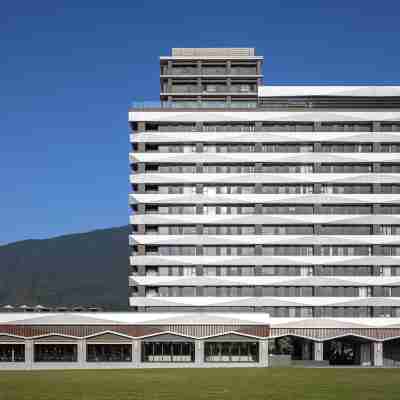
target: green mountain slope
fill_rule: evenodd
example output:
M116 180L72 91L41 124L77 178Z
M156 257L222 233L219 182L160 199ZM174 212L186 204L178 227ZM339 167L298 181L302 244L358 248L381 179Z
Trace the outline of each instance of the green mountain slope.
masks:
M107 309L128 309L128 279L129 249L128 242L129 226L99 230L79 234L74 234L42 240L27 240L0 246L0 304L42 304L50 306L69 305L94 305L101 306Z

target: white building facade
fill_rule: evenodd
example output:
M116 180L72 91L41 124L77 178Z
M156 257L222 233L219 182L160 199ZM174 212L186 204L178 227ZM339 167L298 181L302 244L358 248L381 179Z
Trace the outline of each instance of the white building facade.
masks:
M262 57L256 56L254 49L173 49L171 56L160 58L161 104L134 104L129 113L132 149L130 156L132 193L130 197L132 233L131 238L130 305L135 312L204 312L265 313L271 317L271 336L276 339L291 336L284 344L274 343L270 351L305 360L327 360L331 363L383 364L378 354L383 340L391 341L386 360L394 366L397 361L397 334L387 328L396 329L400 308L400 86L262 86Z

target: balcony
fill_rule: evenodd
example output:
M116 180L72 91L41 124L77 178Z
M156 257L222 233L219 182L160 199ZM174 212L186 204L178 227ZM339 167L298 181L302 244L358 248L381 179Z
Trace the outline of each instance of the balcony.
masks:
M135 102L137 101L131 103L131 108L136 110L140 110L179 109L213 109L217 108L226 109L254 109L258 106L256 100L244 101L234 101L229 103L225 101L198 101L195 100L191 101L149 101Z
M202 71L202 75L227 75L227 69L224 67L203 67L201 73Z
M209 94L211 95L216 94L233 93L237 94L238 93L242 94L257 95L257 87L254 85L234 85L230 86L224 85L204 85L200 87L196 85L177 85L169 88L163 88L163 93L180 94Z
M201 75L208 76L224 76L228 75L243 76L258 76L256 67L232 67L229 73L228 69L224 67L204 67L200 69L196 67L174 67L170 69L166 68L162 70L162 76L197 76Z
M257 75L257 71L255 67L254 68L236 67L232 67L231 70L231 75L253 75L251 76Z
M169 70L168 69L165 71L165 75L196 75L198 74L198 70L197 67L179 67L181 68L176 67Z

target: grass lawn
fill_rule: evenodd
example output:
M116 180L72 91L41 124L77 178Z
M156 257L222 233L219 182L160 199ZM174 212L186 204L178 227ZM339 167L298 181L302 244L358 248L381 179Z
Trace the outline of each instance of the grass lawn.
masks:
M0 372L0 400L47 400L51 399L60 400L174 400L206 399L221 400L229 399L252 400L264 399L273 400L359 400L400 400L400 369L309 369L305 368L241 369L234 369L157 369L135 370L90 370L15 372Z

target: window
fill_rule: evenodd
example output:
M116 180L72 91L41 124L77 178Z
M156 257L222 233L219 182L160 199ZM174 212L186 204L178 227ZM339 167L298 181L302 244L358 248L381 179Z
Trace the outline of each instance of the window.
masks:
M313 206L303 205L286 206L278 205L264 205L262 209L264 215L265 214L313 214Z
M142 362L194 362L195 356L195 350L193 342L161 342L146 341L142 343Z
M321 246L321 255L326 256L370 256L372 253L372 246Z
M262 193L269 194L306 194L313 193L313 185L263 185L262 188Z
M205 342L204 349L205 356L204 358L205 362L259 362L259 346L258 342L247 342L239 341L237 342Z
M23 344L10 344L2 343L4 344L0 344L0 363L5 362L24 362L25 360L25 345Z
M367 235L371 234L372 230L370 225L322 225L320 229L320 234L323 235Z
M372 165L370 164L321 164L320 168L320 172L323 173L368 173L372 172Z
M319 208L319 213L322 214L332 214L355 215L372 214L372 206L368 205L321 205Z
M261 172L266 173L313 173L314 168L312 164L263 164L261 170Z
M132 344L87 344L87 362L132 362Z
M372 185L335 185L331 184L329 185L322 185L321 189L322 193L331 194L361 194L372 193Z
M215 297L217 296L217 288L215 287L204 287L204 296Z
M269 235L285 235L289 234L300 235L304 234L305 235L312 235L313 233L313 226L309 225L310 226L294 225L295 226L284 225L280 226L276 225L263 225L262 228L262 234Z
M34 344L34 362L77 362L77 344L46 344Z
M267 256L313 256L313 246L262 246L262 255Z
M208 267L203 267L203 274L209 276L216 276L217 274L217 268L215 267L210 267L206 266Z

